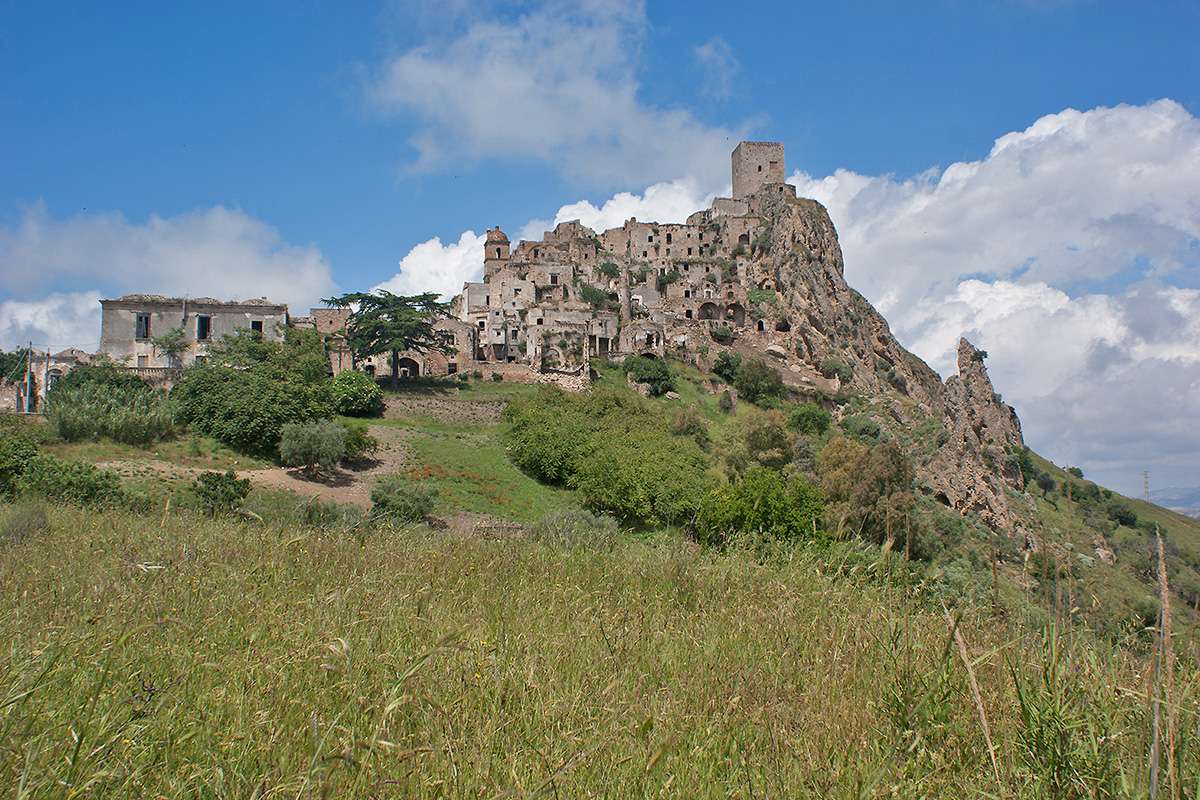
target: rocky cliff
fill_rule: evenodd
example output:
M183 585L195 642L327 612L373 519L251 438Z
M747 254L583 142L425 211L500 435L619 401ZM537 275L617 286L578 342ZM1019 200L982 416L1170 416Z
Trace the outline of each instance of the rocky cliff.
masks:
M842 373L836 380L842 393L857 393L868 399L883 424L896 432L920 430L924 433L908 442L924 489L960 513L975 513L991 527L1016 535L1005 491L1023 488L1023 477L1011 454L1023 447L1020 424L1013 409L1001 401L988 377L983 354L964 339L958 346L958 374L942 382L937 373L898 343L884 318L845 281L843 257L834 226L823 205L766 186L750 198L751 210L762 217L764 227L753 249L745 280L751 286L774 285L781 299L776 330L782 328L783 346L811 367L827 374Z

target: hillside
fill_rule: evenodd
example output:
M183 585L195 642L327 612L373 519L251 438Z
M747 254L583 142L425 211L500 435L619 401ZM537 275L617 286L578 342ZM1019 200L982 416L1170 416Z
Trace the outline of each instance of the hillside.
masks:
M969 655L995 753L994 771L966 669L944 614L897 560L858 547L764 561L743 552L709 553L674 537L614 538L595 523L564 518L501 542L414 529L383 531L361 538L292 525L259 526L187 515L159 521L125 513L55 509L42 533L0 549L0 633L7 644L0 659L0 786L21 787L21 796L226 797L668 796L673 797L961 797L966 785L996 797L1144 796L1149 725L1140 660L1083 636L1040 637L998 609L962 609L959 632ZM1179 673L1179 707L1194 708L1196 680L1190 666ZM1188 748L1180 769L1195 775L1198 750Z

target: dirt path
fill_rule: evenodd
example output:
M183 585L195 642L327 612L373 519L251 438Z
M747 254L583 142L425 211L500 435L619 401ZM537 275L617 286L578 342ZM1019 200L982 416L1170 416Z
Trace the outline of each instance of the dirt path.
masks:
M407 434L406 430L383 426L369 426L370 433L379 441L379 448L368 465L360 469L339 468L333 475L319 479L310 478L299 470L276 467L238 472L238 477L249 478L255 486L288 490L305 497L315 496L340 503L350 503L367 509L371 505L370 492L376 481L384 475L397 471L407 463L403 442Z

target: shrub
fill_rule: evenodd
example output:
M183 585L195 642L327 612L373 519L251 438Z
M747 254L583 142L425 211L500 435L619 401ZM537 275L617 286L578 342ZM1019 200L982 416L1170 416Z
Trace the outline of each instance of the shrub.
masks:
M661 359L642 356L632 356L625 359L622 365L623 371L637 383L649 384L652 395L658 396L675 389L675 382L668 365Z
M327 381L314 382L267 364L255 367L237 369L225 366L200 366L187 369L172 391L171 398L177 404L179 417L190 425L193 430L213 438L240 452L267 457L276 457L284 424L312 421L331 417L335 409Z
M712 546L724 545L735 534L747 534L773 540L796 540L815 535L817 522L823 513L823 503L820 491L799 477L785 478L776 471L754 466L738 481L709 493L704 499L697 517L697 533L702 543Z
M881 428L878 422L863 414L857 414L846 417L840 425L845 432L861 439L873 440L878 438L881 432Z
M369 376L362 372L346 370L335 376L331 382L331 390L335 408L338 414L347 416L366 417L379 415L384 407L384 394L379 385Z
M1035 479L1037 486L1044 494L1048 493L1056 488L1056 483L1052 476L1043 471L1039 471Z
M279 447L282 461L285 466L302 467L309 471L333 471L346 453L346 428L337 422L329 420L307 423L289 423L282 426L280 443Z
M239 479L231 468L224 473L212 471L204 472L197 476L193 484L193 490L199 500L202 509L210 516L233 513L241 508L250 490L250 479Z
M739 368L742 362L742 355L726 351L722 351L714 362L713 373L728 383L733 383Z
M578 285L578 293L581 300L597 310L602 310L615 308L616 303L605 290L586 283Z
M710 333L713 340L722 344L729 344L733 339L733 333L732 329L725 325L721 324L711 328Z
M323 500L319 497L313 496L300 505L298 512L298 519L301 524L311 527L325 530L340 528L345 529L361 527L365 517L363 511L356 506Z
M505 435L508 456L519 469L542 482L555 485L564 485L574 472L577 460L584 455L594 427L594 420L587 419L582 402L576 402L556 387L543 387L534 398L514 401L506 407L503 416L509 427Z
M18 504L11 507L0 528L0 546L17 543L35 537L49 530L49 523L45 508L39 504Z
M491 380L494 382L499 382L503 381L503 374L496 372L491 373Z
M1084 474L1081 468L1073 466L1069 466L1066 470L1069 474L1079 479L1083 479Z
M1137 526L1138 521L1138 517L1136 513L1129 504L1119 499L1113 498L1107 502L1106 511L1108 518L1120 525L1132 528Z
M600 264L599 269L600 274L611 280L619 277L619 267L613 262L607 261Z
M0 497L10 498L17 493L19 479L28 469L32 461L39 454L37 445L21 436L11 435L6 435L0 439Z
M819 435L823 433L829 428L831 421L831 414L816 403L806 402L799 405L792 409L789 415L788 422L790 428L802 433Z
M121 488L119 476L114 472L79 462L64 461L49 455L42 454L33 458L19 481L20 493L76 505L95 506L116 506L125 504L126 497Z
M405 475L393 474L381 478L372 489L370 497L372 501L372 515L373 519L405 523L417 522L426 518L433 509L438 493L435 488L415 483Z
M597 515L583 509L566 509L549 513L530 526L527 534L530 539L556 547L598 549L611 549L617 542L620 532L619 524L613 518L603 515Z
M345 450L344 458L351 461L360 459L376 452L379 446L378 441L369 433L367 425L352 423L348 421L343 421Z
M676 270L673 269L668 272L657 275L656 285L657 289L661 292L670 284L678 281L682 275Z
M827 378L837 377L841 383L849 383L853 377L853 369L841 360L835 357L828 357L823 359L819 366L820 372Z
M685 406L676 410L670 424L670 429L673 434L691 438L703 447L709 443L709 433L707 424L697 409L693 406Z
M734 403L732 395L728 390L723 391L718 400L718 406L720 410L727 413L733 411Z
M593 438L589 455L580 460L569 484L580 492L587 508L608 513L628 523L654 527L684 523L692 518L711 482L706 471L707 463L699 446L648 426L643 429L598 434Z
M154 389L142 379L109 365L92 367L77 367L66 374L48 393L46 407L47 419L61 438L70 442L95 439L105 436L119 442L134 445L147 445L173 436L175 432L173 414L165 393Z
M756 358L743 362L738 369L734 381L734 385L741 397L752 403L757 403L765 399L781 397L786 391L779 372L761 359Z
M739 475L756 465L780 470L792 460L792 438L788 432L783 415L777 411L755 411L743 419L723 448L726 453L726 464L732 474Z

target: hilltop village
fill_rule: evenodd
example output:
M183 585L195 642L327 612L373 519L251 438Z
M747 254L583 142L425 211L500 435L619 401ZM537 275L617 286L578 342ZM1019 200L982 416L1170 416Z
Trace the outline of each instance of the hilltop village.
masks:
M1015 412L996 395L983 364L983 354L964 341L959 345L958 374L945 381L895 340L882 316L845 282L838 236L826 210L785 182L784 146L776 142L741 142L731 155L731 195L673 225L629 219L620 227L598 233L576 221L562 222L538 240L513 243L498 226L486 232L481 281L466 283L435 328L445 333L449 352L401 352L396 367L400 377L452 376L461 372L581 390L589 384L592 359L619 361L631 355L675 358L709 372L722 351L768 359L793 389L830 405L837 413L850 396L870 401L880 419L901 431L925 425L937 441L933 450L915 441L919 477L933 496L963 513L974 512L996 529L1014 529L1006 492L1022 488L1022 475L1007 456L1024 445ZM270 338L279 337L285 325L314 328L325 336L331 373L355 368L379 376L392 371L387 354L356 362L344 342L347 309L315 308L304 316L290 316L287 307L262 298L246 301L130 295L102 302L101 354L151 380L168 383L181 367L206 360L209 344L238 328ZM77 350L33 359L27 379L34 387L30 404L62 373L92 357ZM168 356L153 340L170 329L182 330L183 349Z

